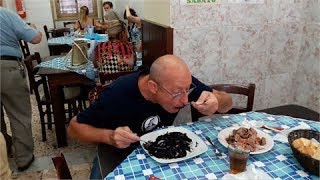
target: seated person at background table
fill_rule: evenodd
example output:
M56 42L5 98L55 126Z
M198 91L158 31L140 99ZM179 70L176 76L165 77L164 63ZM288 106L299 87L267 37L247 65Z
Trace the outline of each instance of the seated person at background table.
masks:
M141 33L141 27L142 25L141 18L137 16L137 15L136 11L131 8L130 9L128 5L126 5L126 8L124 14L124 19L127 19L128 21L128 29L130 41L133 42L135 48L135 52L139 52L142 50L141 37L142 37Z
M113 3L109 1L105 1L104 3L103 1L103 8L106 13L108 10L112 10L113 8Z
M90 17L89 16L89 10L87 6L83 6L80 8L79 19L75 24L74 27L80 34L85 34L87 26L94 26L98 28L102 27L102 25L97 21Z
M150 71L139 71L121 77L114 81L105 89L97 100L90 105L91 106L71 119L68 129L68 133L71 137L83 142L100 143L105 143L120 148L128 148L131 144L139 141L140 136L153 130L160 127L172 125L178 111L190 102L192 106L204 115L211 115L216 112L224 113L231 109L232 103L231 96L227 93L214 90L207 86L191 75L190 71L186 63L178 57L173 55L165 55L157 59L151 66ZM94 176L100 173L97 170L97 160L95 160L92 167L91 178L98 178Z
M107 1L103 3L103 7L105 12L104 20L106 21L107 20L120 20L120 19L117 13L113 10L113 6L112 2L108 1Z
M110 21L109 26L107 30L109 38L108 42L99 42L95 48L94 61L93 60L94 66L98 68L98 72L109 73L116 73L120 71L133 71L133 67L135 62L135 55L132 43L128 42L127 33L124 22L116 20Z

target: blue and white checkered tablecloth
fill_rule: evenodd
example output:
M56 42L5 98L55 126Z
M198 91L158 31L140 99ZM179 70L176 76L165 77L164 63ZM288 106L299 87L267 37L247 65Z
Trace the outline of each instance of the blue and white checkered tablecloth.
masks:
M44 68L49 68L62 70L75 72L79 74L84 75L90 79L93 80L95 79L95 75L93 63L90 61L88 61L88 63L78 68L68 68L65 64L70 65L71 63L70 59L66 60L68 61L66 63L65 56L62 57L58 57L53 59L52 60L43 62L38 65L37 66L37 67Z
M61 45L66 44L71 46L74 41L77 38L74 36L64 36L60 37L50 38L48 40L48 45ZM93 38L90 38L87 34L84 38L88 39L89 42L90 40L91 39L92 39L98 42L104 42L108 41L108 37L107 35L103 35L95 34L92 36Z
M190 130L196 134L206 142L209 148L205 153L190 159L170 164L161 164L155 161L145 153L141 146L140 146L135 150L112 172L105 177L105 179L147 179L152 175L162 179L221 179L229 170L229 162L227 154L227 148L220 144L217 138L218 132L223 129L240 123L245 119L263 121L266 125L279 126L286 128L291 128L297 126L302 122L306 123L314 130L320 131L320 123L286 116L271 115L264 113L251 112L234 115L228 115L205 120L193 123L185 124L181 126ZM271 150L262 154L250 155L248 164L254 164L256 168L261 169L274 179L319 179L317 176L311 175L303 169L303 168L295 158L289 145L290 144L274 141L275 143ZM206 136L209 136L217 147L221 150L224 156L220 157L216 157L208 142L204 140ZM276 134L268 130L262 130L272 136Z

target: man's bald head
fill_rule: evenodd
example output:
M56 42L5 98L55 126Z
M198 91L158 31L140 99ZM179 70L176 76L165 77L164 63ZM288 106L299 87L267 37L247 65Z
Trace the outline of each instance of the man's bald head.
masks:
M149 78L157 82L162 82L174 79L177 80L187 77L191 77L191 74L189 69L187 65L183 60L178 57L174 55L164 55L155 60L151 66L150 71Z

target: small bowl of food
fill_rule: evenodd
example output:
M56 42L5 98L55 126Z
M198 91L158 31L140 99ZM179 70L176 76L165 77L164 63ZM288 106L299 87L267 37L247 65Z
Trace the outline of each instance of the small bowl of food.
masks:
M296 130L289 133L288 137L288 141L290 145L293 152L294 156L298 161L300 164L304 169L312 174L319 176L320 151L320 132L319 132L312 130Z

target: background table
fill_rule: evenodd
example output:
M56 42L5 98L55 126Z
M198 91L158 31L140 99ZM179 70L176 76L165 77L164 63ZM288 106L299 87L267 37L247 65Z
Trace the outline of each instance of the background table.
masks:
M286 105L270 108L256 111L259 112L263 112L276 115L286 115L291 117L300 118L308 120L319 121L320 115L319 113L305 107L293 104L288 104L290 105Z
M87 85L92 83L93 81L88 78L84 75L78 73L60 69L52 67L52 59L51 61L47 61L39 65L40 68L38 73L47 77L49 86L50 93L52 104L53 114L55 125L55 129L58 147L68 146L67 145L66 131L65 124L66 120L63 99L64 97L62 88L67 85Z
M205 141L209 148L208 151L194 158L175 163L167 164L159 164L148 156L140 146L136 149L112 172L105 179L147 179L152 175L153 175L162 179L186 179L190 178L207 179L222 178L229 170L229 162L227 154L227 149L220 144L216 138L219 131L223 129L234 125L241 122L246 118L248 120L255 120L264 121L267 125L280 126L286 128L298 126L302 121L310 125L312 129L320 131L320 123L312 121L307 121L286 116L280 116L254 112L249 112L236 115L223 116L183 125L183 126L196 134L204 140L205 140L205 136L209 136L225 156L221 157L216 157L209 143ZM294 157L289 144L276 141L274 147L266 153L255 155L250 155L248 164L254 164L258 168L268 173L272 178L279 179L314 179L318 177L312 176L303 170L303 169ZM267 130L263 130L273 136L273 132Z

